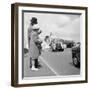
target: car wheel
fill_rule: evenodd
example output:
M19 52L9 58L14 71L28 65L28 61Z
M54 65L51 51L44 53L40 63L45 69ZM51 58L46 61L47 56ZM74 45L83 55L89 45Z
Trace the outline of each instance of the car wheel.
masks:
M80 67L80 63L77 56L74 56L73 59L73 65L76 67Z
M61 51L64 51L64 49L61 49Z
M65 49L60 49L58 50L63 52L64 50Z

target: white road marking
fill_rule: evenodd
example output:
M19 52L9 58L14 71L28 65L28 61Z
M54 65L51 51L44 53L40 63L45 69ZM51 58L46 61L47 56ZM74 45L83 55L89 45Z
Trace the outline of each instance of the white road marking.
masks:
M39 58L46 64L53 73L57 76L59 76L59 74L47 63L44 58L40 56Z

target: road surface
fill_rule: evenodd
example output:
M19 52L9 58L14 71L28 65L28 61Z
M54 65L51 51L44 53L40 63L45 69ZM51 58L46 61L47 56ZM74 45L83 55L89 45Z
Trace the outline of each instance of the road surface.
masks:
M39 56L39 61L41 65L41 67L38 71L34 71L30 70L29 65L29 58L28 53L26 56L25 54L24 61L24 77L39 77L43 76L41 77L46 76L58 76L73 75L79 75L80 73L80 69L75 67L74 65L73 67L72 60L72 56L71 49L66 49L62 52L53 52L49 50L47 50L43 51L40 57Z

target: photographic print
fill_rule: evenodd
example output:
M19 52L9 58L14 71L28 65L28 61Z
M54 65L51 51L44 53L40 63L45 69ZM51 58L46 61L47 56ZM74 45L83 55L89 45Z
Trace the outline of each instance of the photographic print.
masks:
M63 6L47 5L31 4L27 4L15 3L17 4L12 4L12 23L13 21L12 30L12 49L13 47L12 51L12 71L12 86L27 86L32 85L30 86L37 85L51 85L55 84L72 83L78 83L87 82L87 36L87 8L85 7L77 7Z
M23 24L24 28L24 77L29 77L46 76L51 76L68 75L80 75L80 63L81 62L77 60L79 59L80 60L80 15L79 14L73 15L75 14L66 14L58 13L60 14L44 13L40 12L34 13L27 11L29 12L24 12L24 20ZM38 29L37 32L41 32L40 31L42 32L38 34L40 35L37 35L38 39L36 42L39 43L38 41L41 41L40 54L38 54L38 58L37 55L37 49L38 51L39 52L39 48L37 45L37 43L35 46L31 44L34 42L28 41L28 38L33 38L31 37L32 31L32 29L30 32L31 27L34 28ZM30 57L31 59L34 57L36 58L34 59L38 59L38 63L40 64L37 69L35 67L33 64L34 62L32 62L34 60L31 60L31 63L30 62ZM38 24L33 25L34 22L31 21L35 19L37 23ZM36 46L37 48L34 52L34 50ZM30 64L32 65L30 70ZM36 56L31 55L32 53ZM29 55L29 50L31 51L30 53ZM77 66L79 67L79 68L74 67ZM26 35L29 34L30 34L30 36ZM74 51L75 49L78 51ZM34 70L32 69L36 69L37 70ZM35 71L37 72L32 72ZM72 46L76 46L74 47ZM71 49L73 48L73 50Z

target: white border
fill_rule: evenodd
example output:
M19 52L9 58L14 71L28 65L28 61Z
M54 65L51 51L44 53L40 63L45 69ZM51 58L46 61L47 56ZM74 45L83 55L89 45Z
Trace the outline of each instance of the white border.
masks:
M85 11L83 10L79 10L65 9L58 9L52 8L54 9L50 8L46 8L34 7L27 7L19 6L18 9L18 17L19 17L18 21L19 19L18 23L19 21L18 26L19 26L18 29L19 36L18 45L19 49L18 58L18 67L19 65L18 72L18 83L21 84L40 83L52 82L56 82L71 81L76 81L85 80ZM72 76L74 75L66 76L57 76L51 77L53 76L47 77L42 77L30 78L26 78L22 79L22 10L28 10L43 11L51 11L58 12L62 12L71 13L69 12L74 13L81 13L81 17L79 18L81 18L80 33L81 47L81 61L82 59L81 70L80 75L78 75Z

